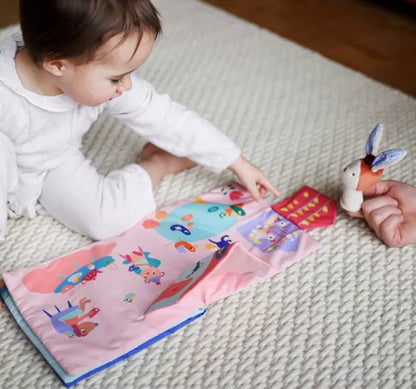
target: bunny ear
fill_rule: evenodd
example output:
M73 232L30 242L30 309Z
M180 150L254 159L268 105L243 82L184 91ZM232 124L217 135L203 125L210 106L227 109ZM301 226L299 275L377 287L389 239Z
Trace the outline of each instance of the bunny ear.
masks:
M366 144L366 155L375 154L377 153L377 150L381 141L381 139L383 131L383 124L379 123L372 131L370 134Z
M375 158L371 166L371 170L374 172L383 168L389 165L395 164L405 157L407 153L407 151L403 149L390 149L392 150L387 150L382 152L378 155Z

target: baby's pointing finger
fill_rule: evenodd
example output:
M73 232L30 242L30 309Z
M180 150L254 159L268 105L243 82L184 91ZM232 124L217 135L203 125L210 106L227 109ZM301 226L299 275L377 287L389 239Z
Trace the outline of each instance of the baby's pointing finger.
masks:
M272 193L275 197L280 197L280 194L278 190L273 186L269 180L261 180L263 181L259 182L262 186Z
M246 188L254 199L257 201L259 201L261 198L261 194L259 186L255 184L251 185L247 184L246 187Z

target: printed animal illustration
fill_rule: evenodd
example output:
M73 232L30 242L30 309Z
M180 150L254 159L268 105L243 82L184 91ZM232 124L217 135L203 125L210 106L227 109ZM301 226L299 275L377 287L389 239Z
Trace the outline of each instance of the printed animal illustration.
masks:
M296 251L299 243L300 235L299 227L272 210L264 213L249 222L238 227L237 230L256 247L263 252L268 252L276 249L280 249L284 251Z
M129 254L124 255L120 253L120 256L124 259L123 264L129 264L129 271L134 272L140 275L144 278L145 283L154 283L158 285L161 285L160 279L166 274L158 269L161 263L161 261L155 258L150 257L150 252L144 251L139 245L138 249L140 250L135 250Z
M57 312L55 314L51 314L44 309L43 312L49 317L54 328L59 333L64 334L70 338L81 337L87 336L99 323L84 320L88 318L91 318L97 314L101 309L95 307L87 311L85 309L86 305L92 301L83 297L77 305L73 306L69 300L67 309L61 311L58 307L55 306Z
M87 266L87 267L89 271L81 280L81 283L84 284L87 282L92 281L94 281L99 273L102 273L102 271L97 269L93 263L92 263L88 265Z
M370 134L366 144L366 156L360 159L354 160L343 169L342 179L343 191L340 203L342 208L351 212L356 212L360 210L363 202L363 195L362 191L376 184L380 179L384 168L388 166L396 163L403 159L407 153L405 149L392 149L380 152L378 155L377 150L380 143L383 130L383 124L378 124Z
M74 259L73 263L77 270L68 276L57 274L57 276L64 278L63 282L59 284L55 290L55 293L66 293L80 283L84 284L90 281L94 281L99 273L103 273L100 269L106 267L115 262L111 256L108 256L100 258L96 260L92 259L90 263L84 266L80 267Z
M275 226L277 221L282 229L287 225L283 219L279 220L279 216L277 214L271 216L266 220L264 224L257 225L254 229L252 229L248 236L249 240L250 240L255 244L260 244L262 240L267 240L273 243L278 239L277 235L274 231Z
M64 256L45 266L31 271L23 277L22 282L25 287L30 291L38 293L66 293L70 291L75 287L98 279L105 268L108 269L117 268L114 259L110 254L116 245L116 243L98 244L80 251Z
M216 246L216 248L220 248L219 249L226 247L232 243L232 241L229 236L230 235L223 235L220 239L220 241L215 241L212 239L208 239L209 241L210 242Z

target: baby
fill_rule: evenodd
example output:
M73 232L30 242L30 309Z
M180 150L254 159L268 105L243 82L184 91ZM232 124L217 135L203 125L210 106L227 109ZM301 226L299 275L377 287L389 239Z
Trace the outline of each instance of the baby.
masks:
M151 84L132 73L148 59L161 28L158 12L149 0L20 0L21 34L14 34L0 51L0 239L4 237L8 215L34 217L39 203L53 216L70 228L94 239L102 239L119 234L130 228L155 208L153 189L164 176L182 171L198 163L216 172L229 168L257 200L268 190L278 197L278 192L262 172L243 157L235 143L197 114L174 102L166 95L157 93ZM102 112L111 114L149 141L142 150L140 160L106 176L100 175L80 151L82 137Z

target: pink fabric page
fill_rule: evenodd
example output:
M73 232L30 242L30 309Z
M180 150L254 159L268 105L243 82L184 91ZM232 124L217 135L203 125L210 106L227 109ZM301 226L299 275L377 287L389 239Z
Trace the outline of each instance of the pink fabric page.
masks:
M319 243L297 226L274 211L266 201L255 202L239 184L231 183L193 199L185 200L155 211L123 235L92 244L85 248L43 264L3 274L5 283L13 299L24 318L41 341L68 374L78 375L120 356L179 323L197 308L202 307L217 299L225 297L281 271L320 247Z

